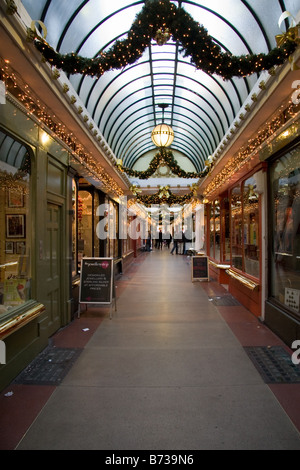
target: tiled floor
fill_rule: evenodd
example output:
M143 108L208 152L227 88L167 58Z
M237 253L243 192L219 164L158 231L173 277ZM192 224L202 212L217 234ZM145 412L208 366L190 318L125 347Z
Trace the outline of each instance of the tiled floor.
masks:
M54 391L56 387L41 385L23 385L13 383L3 391L0 395L0 450L11 450L15 448L17 444L35 419ZM104 312L97 311L97 316L93 316L93 308L90 312L91 317L77 319L68 326L60 330L51 340L55 346L69 348L83 348L89 340L101 322Z
M221 306L217 307L220 313L228 325L243 347L250 346L283 346L291 355L292 352L283 341L253 315L241 305L232 307ZM300 433L300 383L298 384L269 384L270 388ZM202 286L210 296L226 294L227 290L222 291L222 286L215 282L211 282Z
M27 430L33 422L56 388L52 386L36 385L22 385L13 383L0 393L0 450L13 450ZM102 319L106 317L108 310L90 307L87 314L84 310L81 317L75 319L72 323L58 331L50 340L52 344L58 347L71 348L84 348L85 346L101 323ZM136 271L137 266L143 261L145 255L141 255L138 261L134 262L129 268L128 272L132 274ZM126 287L126 280L117 284L117 297Z
M12 384L0 394L0 450L6 450L15 449L21 439L30 427L55 391L56 387L46 386L22 385ZM281 345L286 347L277 336L272 333L269 329L243 307L239 305L229 307L225 306L215 307L242 346L268 346ZM80 319L76 319L69 325L58 332L50 341L58 347L71 347L84 348L89 341L93 339L95 332L101 328L101 323L107 316L107 309L89 308L87 312L83 312ZM300 407L299 403L300 391L300 384L273 384L268 386L299 431L300 431ZM136 275L138 270L142 267L149 254L142 254L129 268L124 278L117 281L117 297L125 295L127 286L133 278L139 288L139 279ZM227 293L226 289L213 281L207 283L203 282L199 288L203 288L209 298ZM166 256L165 252L159 256ZM182 258L180 262L184 263Z

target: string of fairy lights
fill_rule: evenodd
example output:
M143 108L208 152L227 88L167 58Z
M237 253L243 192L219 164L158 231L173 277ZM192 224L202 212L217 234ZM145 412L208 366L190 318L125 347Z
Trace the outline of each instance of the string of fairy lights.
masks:
M221 48L208 33L206 29L191 17L182 6L177 6L168 0L146 0L144 6L135 19L125 39L121 41L117 40L108 51L102 51L94 58L85 58L73 52L68 54L59 54L42 38L30 31L30 37L38 50L42 53L44 58L52 65L63 70L68 74L80 74L101 77L107 70L121 69L127 65L135 63L142 55L146 48L150 46L152 39L156 40L158 31L167 31L167 35L182 46L185 57L189 56L191 62L196 68L204 71L209 74L216 74L222 76L225 81L235 76L242 77L270 69L277 65L282 65L297 47L298 33L298 28L290 28L287 33L276 36L278 45L268 53L253 54L234 56L228 52L223 52Z
M282 105L275 116L263 127L259 130L254 138L249 140L247 146L243 148L235 155L230 158L223 168L212 180L206 187L202 194L206 197L213 193L227 181L229 181L237 171L241 168L252 158L254 154L262 150L263 146L267 144L269 140L273 139L276 134L289 120L298 116L300 112L300 103L295 102L291 99L287 105Z
M160 148L160 149L154 156L149 165L147 169L143 171L139 171L128 167L124 167L121 160L117 160L116 164L120 170L125 172L128 175L132 177L136 177L140 179L147 179L151 177L160 166L167 165L173 173L182 178L199 178L203 177L207 175L209 171L208 165L203 171L199 172L187 172L180 167L174 157L172 151L164 148Z
M27 28L27 40L31 41L50 65L69 74L77 73L99 77L109 70L122 68L137 61L153 39L157 41L158 31L167 39L172 38L182 46L185 57L189 56L193 65L209 74L217 74L227 80L235 76L242 77L265 70L272 70L274 66L281 65L290 57L299 43L298 26L290 28L287 32L276 36L277 47L266 54L252 54L241 56L234 56L221 50L220 46L215 43L204 27L197 22L179 5L178 7L169 0L146 0L144 6L133 22L126 39L116 41L108 51L101 51L96 58L85 58L73 53L63 55L58 53L32 28ZM27 85L21 90L14 73L2 69L2 74L10 92L19 99L28 111L28 115L33 114L56 135L70 147L73 155L102 181L104 185L118 195L122 195L122 191L116 183L93 158L61 123L56 122L39 100L35 99ZM217 176L209 183L204 192L205 197L213 192L227 180L251 158L252 153L261 147L280 128L290 115L296 112L291 102L289 108L281 111L269 124L259 131L257 136L248 143L247 147L231 158ZM184 172L177 164L171 152L155 156L147 170L140 172L117 165L120 170L143 179L150 177L158 167L163 159L174 173L182 177L204 177L212 169L208 166L200 174ZM138 196L140 200L144 197L146 204L155 199L162 201L162 194L149 196ZM13 1L6 1L11 14L15 14L17 9ZM192 191L190 195L176 197L190 200L194 196ZM169 192L168 203L176 196Z
M100 180L108 191L120 196L124 195L123 191L116 182L95 159L93 155L89 154L71 131L67 129L65 125L58 121L53 114L49 112L47 108L35 95L28 85L23 83L21 79L11 68L7 62L1 60L0 63L1 80L5 81L6 90L20 102L26 110L28 118L35 117L39 125L66 144L74 161L79 162L85 169L87 173Z
M137 193L136 198L137 202L141 203L147 207L149 207L152 205L161 205L166 204L169 206L179 205L183 205L194 202L199 202L197 197L195 191L191 190L191 192L187 194L181 195L177 195L170 191L169 186L165 187L161 187L157 193L149 195L147 194L141 195Z

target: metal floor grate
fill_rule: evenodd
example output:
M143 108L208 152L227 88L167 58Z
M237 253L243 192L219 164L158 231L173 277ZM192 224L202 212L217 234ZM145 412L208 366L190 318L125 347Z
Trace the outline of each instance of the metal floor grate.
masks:
M14 381L13 383L29 385L52 385L56 386L60 384L71 368L79 356L83 349L75 348L60 348L49 346L39 354L19 375Z
M219 306L239 306L240 304L234 297L228 294L225 294L227 295L213 297L212 300L214 305Z
M244 348L250 358L266 383L300 383L300 365L293 364L291 357L287 351L282 346L273 346L271 347L246 347Z

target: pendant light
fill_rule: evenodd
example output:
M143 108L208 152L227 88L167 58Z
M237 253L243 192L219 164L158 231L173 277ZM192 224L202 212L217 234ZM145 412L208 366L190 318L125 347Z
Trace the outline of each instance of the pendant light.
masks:
M166 104L159 104L158 106L163 110L163 114L162 123L156 126L153 130L151 134L151 137L154 144L158 147L168 147L172 144L174 137L174 132L172 128L166 124L164 122L164 109L168 107L168 105Z

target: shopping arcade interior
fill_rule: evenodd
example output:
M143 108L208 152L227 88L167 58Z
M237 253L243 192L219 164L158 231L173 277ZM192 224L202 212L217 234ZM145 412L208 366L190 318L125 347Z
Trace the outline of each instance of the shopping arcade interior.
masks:
M42 104L35 115L38 125L54 140L58 138L76 149L71 156L72 169L78 169L83 179L117 200L121 193L136 198L143 194L151 203L153 195L173 193L178 197L193 196L203 202L203 189L213 183L232 154L243 145L250 143L260 126L271 116L277 123L276 109L285 114L285 108L278 108L288 96L290 103L293 92L292 84L297 80L297 69L293 70L288 60L274 69L242 78L233 77L224 81L222 77L196 69L181 49L180 44L171 38L162 46L157 39L153 38L141 57L133 64L105 72L98 78L78 74L66 73L44 61L35 43L29 41L22 55L14 46L9 52L0 50L4 59L8 58L2 69L4 79L21 85L21 93L15 95L29 112L31 102ZM37 13L34 2L24 1L10 20L15 21L16 30L21 29L26 43L26 26L31 26L34 19L37 34L59 52L65 54L75 49L74 38L78 41L76 53L90 57L109 49L117 39L122 39L135 20L135 15L144 10L144 2L97 5L88 1L62 5L58 2L41 2ZM280 16L287 10L297 17L294 2L278 2L278 10L272 8L273 22L265 4L258 7L255 2L241 2L238 8L226 8L229 21L224 12L224 3L217 2L214 11L211 3L183 2L172 2L179 10L182 6L192 18L201 20L219 46L235 55L264 52L268 54L276 45L276 36L284 29L288 31L294 20L288 15L279 23ZM231 259L235 271L250 274L249 286L257 289L259 251L257 247L258 228L249 215L249 221L236 216L236 251ZM155 168L155 178L139 179L136 174L147 171L157 152L151 139L152 128L163 119L173 127L174 137L171 148L181 171L197 174L197 178L180 178L169 154L164 155L169 165L162 164ZM229 252L228 237L224 237L222 251L218 243L218 212L229 209L217 205L218 194L212 191L208 199L210 206L210 235L206 242L211 258L227 265ZM252 176L244 173L230 170L225 176L233 187L235 181L243 180L232 209L239 213L239 204L243 203L244 215L249 208L242 197L245 192L256 205ZM12 228L7 234L6 256L23 253L22 236L15 242L14 234L23 235L22 224L20 229ZM249 251L240 253L238 246L246 242L242 234L249 226ZM283 144L288 144L298 136L296 124L294 130L288 134ZM280 302L285 304L285 299L275 285L274 292ZM254 314L259 314L264 298L258 298ZM293 153L293 168L297 168L299 156L296 149ZM251 160L251 156L246 166L256 168L259 158ZM49 77L54 96L44 84L45 76ZM256 172L260 184L263 173L263 162ZM293 109L292 122L297 123L298 109ZM114 244L109 253L115 256L119 247ZM290 257L292 253L285 247L278 250ZM105 43L101 43L101 27L105 28ZM285 82L280 75L283 69L288 71ZM116 24L121 24L124 31L116 33ZM83 156L76 145L79 141L84 150ZM24 220L19 210L17 222ZM286 122L290 124L291 115L287 113ZM125 29L125 16L128 12L128 24ZM98 11L101 21L97 20L94 11ZM282 186L286 185L285 174L282 179ZM257 206L253 215L260 215ZM281 161L288 160L289 156L282 156ZM57 127L57 121L66 127ZM297 189L297 176L293 175ZM26 225L32 223L27 216ZM13 94L13 89L8 87L8 92ZM297 212L297 202L292 209ZM262 107L267 100L269 107ZM86 20L84 30L82 17ZM40 111L47 108L45 115ZM289 202L284 211L290 208ZM297 50L294 59L298 59ZM276 167L273 171L276 178Z

